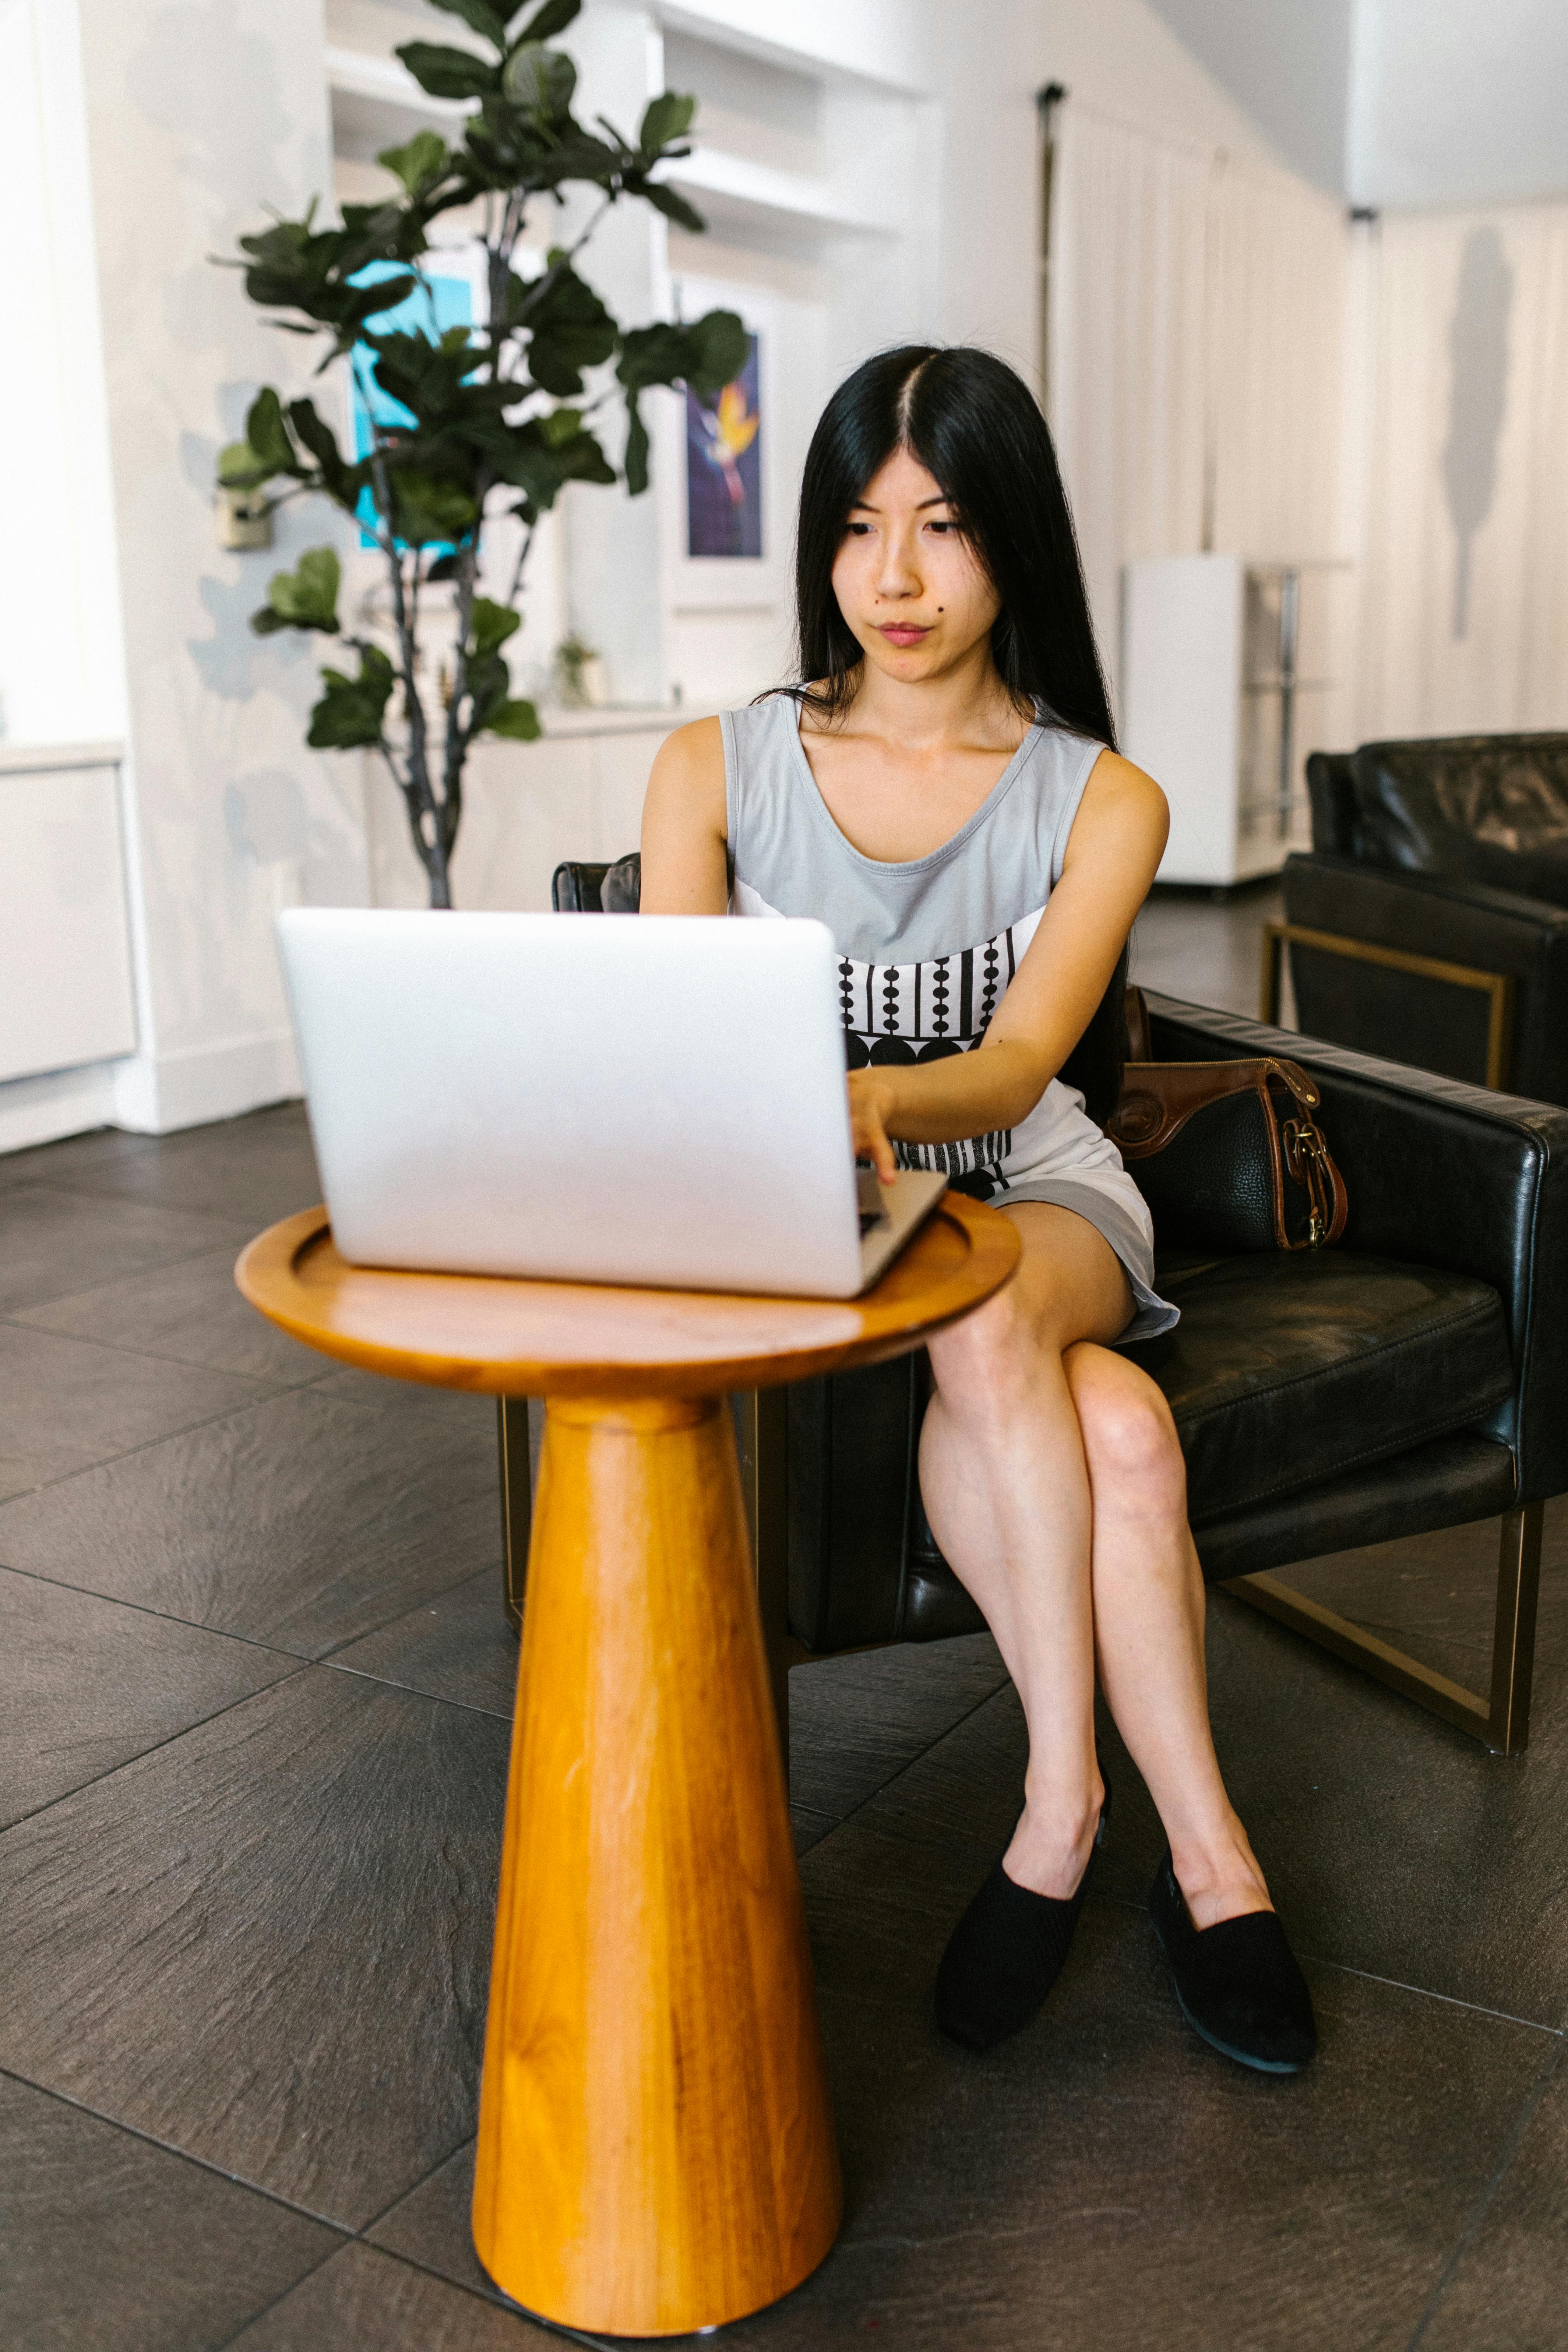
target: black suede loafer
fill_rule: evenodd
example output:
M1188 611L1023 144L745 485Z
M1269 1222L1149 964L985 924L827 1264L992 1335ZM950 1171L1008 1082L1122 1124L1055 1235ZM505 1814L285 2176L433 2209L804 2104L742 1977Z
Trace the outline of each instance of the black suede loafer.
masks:
M1110 1793L1108 1780L1093 1847L1075 1894L1068 1899L1044 1897L1009 1878L1000 1858L954 1927L940 1966L935 1987L935 2009L938 2026L951 2039L974 2052L985 2052L1028 2023L1039 2011L1065 1965L1109 1814Z
M1252 2069L1277 2074L1300 2073L1315 2053L1317 2036L1309 1989L1274 1911L1247 1913L1200 1931L1194 1927L1167 1849L1151 1891L1151 1910L1155 1929L1170 1966L1178 2002L1188 2022L1215 2050Z

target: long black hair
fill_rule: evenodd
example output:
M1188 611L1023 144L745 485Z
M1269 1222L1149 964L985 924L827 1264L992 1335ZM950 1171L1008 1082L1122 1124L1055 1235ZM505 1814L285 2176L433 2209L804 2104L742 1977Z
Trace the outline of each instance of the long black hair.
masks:
M796 551L797 683L785 690L831 717L844 711L855 693L863 655L838 606L830 577L855 504L889 457L906 446L935 478L996 591L1001 608L990 635L993 657L1003 683L1023 714L1076 730L1115 750L1115 733L1088 604L1077 541L1047 424L1026 383L1005 362L978 348L908 345L879 354L858 368L832 396L813 436L803 476ZM1129 960L1125 947L1103 998L1058 1075L1083 1092L1089 1115L1103 1127L1118 1097L1127 1047L1124 1000Z
M1001 600L990 643L996 669L1016 705L1115 748L1114 730L1088 604L1077 541L1048 427L1029 388L1004 361L978 348L907 345L878 354L859 367L832 395L813 435L803 475L796 551L798 684L790 690L837 715L854 693L863 653L839 610L830 578L855 503L889 456L906 446L936 479Z

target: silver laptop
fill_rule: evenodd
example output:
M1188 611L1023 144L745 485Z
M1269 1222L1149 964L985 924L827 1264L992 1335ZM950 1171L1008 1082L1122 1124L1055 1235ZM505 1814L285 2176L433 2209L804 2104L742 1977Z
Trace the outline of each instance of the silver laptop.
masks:
M816 921L289 909L278 920L281 955L318 1157L337 1247L352 1262L374 1265L832 1297L853 1297L878 1277L942 1194L943 1176L909 1171L887 1190L854 1165L834 947L826 929Z

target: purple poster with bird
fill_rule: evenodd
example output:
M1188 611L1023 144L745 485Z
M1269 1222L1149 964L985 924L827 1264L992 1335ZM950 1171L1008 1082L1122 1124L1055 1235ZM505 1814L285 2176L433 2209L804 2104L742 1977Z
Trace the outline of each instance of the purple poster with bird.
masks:
M747 359L742 372L716 395L698 394L689 386L686 393L687 446L688 554L693 558L760 558L763 554L758 337L751 335Z

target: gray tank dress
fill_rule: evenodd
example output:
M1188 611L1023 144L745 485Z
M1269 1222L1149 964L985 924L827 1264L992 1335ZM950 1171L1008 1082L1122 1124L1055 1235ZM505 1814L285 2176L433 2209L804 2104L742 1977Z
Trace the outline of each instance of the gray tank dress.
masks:
M826 809L800 741L796 702L783 693L722 716L732 913L749 917L812 917L826 924L837 946L840 994L849 1067L913 1064L980 1045L1058 883L1073 821L1101 744L1053 725L1035 724L979 809L948 842L921 859L890 864L867 858L847 841ZM1155 1293L1152 1218L1114 1146L1087 1115L1081 1093L1053 1079L1037 1106L1016 1128L941 1145L897 1144L900 1165L947 1172L967 1193L1002 1204L1037 1200L1074 1210L1101 1232L1123 1265L1136 1297L1121 1343L1151 1337L1175 1325L1179 1311Z

